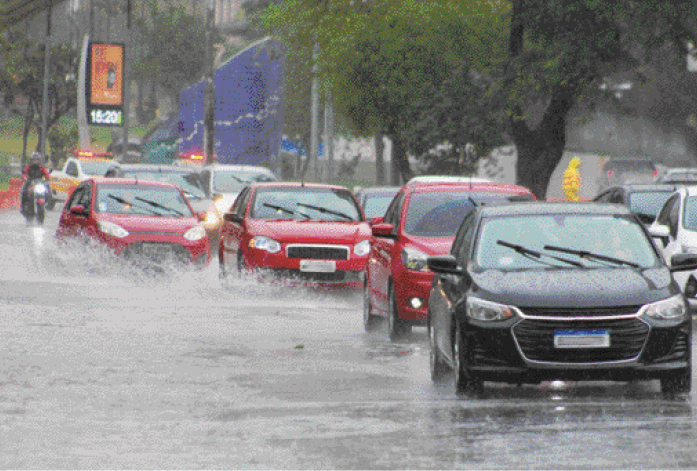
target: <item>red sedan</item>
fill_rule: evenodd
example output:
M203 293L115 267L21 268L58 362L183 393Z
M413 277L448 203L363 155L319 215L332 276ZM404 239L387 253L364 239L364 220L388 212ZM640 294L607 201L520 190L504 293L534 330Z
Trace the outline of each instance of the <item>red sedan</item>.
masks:
M455 237L455 233L465 217L475 205L505 203L511 201L531 201L536 199L529 189L520 186L494 183L431 183L407 183L394 198L383 217L372 219L371 251L368 264L364 289L364 324L367 331L374 330L381 317L387 317L390 340L401 339L410 332L413 325L425 325L428 312L427 302L433 274L426 266L428 256L447 254Z
M219 245L220 276L224 279L231 271L242 273L246 271L253 272L260 278L281 279L297 282L321 285L331 285L362 286L370 245L371 230L362 213L353 194L343 186L305 183L270 182L250 184L243 189L224 218Z
M75 237L87 237L103 243L116 253L136 262L159 266L169 263L178 263L200 267L207 265L211 258L210 242L201 221L202 216L195 213L181 189L171 183L132 179L110 178L90 178L78 185L68 198L61 214L56 235L59 239Z

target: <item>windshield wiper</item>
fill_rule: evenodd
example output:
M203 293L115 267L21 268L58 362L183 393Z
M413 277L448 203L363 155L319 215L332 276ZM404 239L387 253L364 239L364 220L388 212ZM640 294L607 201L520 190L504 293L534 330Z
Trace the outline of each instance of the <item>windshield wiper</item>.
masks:
M136 197L133 199L149 204L154 207L172 212L180 216L185 216L183 215L185 214L178 210L147 199L140 197Z
M158 216L163 216L162 214L156 211L149 208L134 204L134 203L114 195L108 193L107 197L112 199L124 205L126 205L130 207L134 207L151 213Z
M545 254L519 245L500 240L497 240L497 244L511 249L524 256L533 260L539 261L541 263L547 263L541 260L542 255L553 259L559 261L572 265L579 268L583 268L585 266L578 262L549 254Z
M341 217L349 221L355 221L352 217L342 212L331 210L327 208L298 202L296 205L306 207L310 209L316 210L324 214L331 214L336 216Z
M295 211L288 209L284 207L267 203L262 203L263 206L271 208L291 215L295 214Z
M545 245L544 250L550 250L578 256L582 258L590 259L603 262L613 263L619 265L626 265L635 268L639 268L639 264L621 259L597 254L583 250L577 250L554 246Z

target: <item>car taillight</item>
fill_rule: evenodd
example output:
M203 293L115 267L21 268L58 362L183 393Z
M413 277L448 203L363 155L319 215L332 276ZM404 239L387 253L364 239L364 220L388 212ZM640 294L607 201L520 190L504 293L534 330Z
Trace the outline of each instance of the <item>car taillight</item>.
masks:
M612 176L613 175L613 171L611 170L610 169L607 173L608 176Z
M658 173L658 172L657 170L653 170L653 177L657 177Z

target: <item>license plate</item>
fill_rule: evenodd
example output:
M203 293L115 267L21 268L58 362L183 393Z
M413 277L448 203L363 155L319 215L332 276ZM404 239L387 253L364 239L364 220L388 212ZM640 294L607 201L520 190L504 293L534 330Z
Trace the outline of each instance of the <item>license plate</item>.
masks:
M605 348L610 346L610 336L608 330L556 330L554 336L554 344L555 348Z
M300 272L311 272L332 273L336 271L336 262L331 260L300 260Z
M170 255L171 251L169 247L158 244L143 244L142 248L142 252L144 256L151 258L160 259L168 257Z

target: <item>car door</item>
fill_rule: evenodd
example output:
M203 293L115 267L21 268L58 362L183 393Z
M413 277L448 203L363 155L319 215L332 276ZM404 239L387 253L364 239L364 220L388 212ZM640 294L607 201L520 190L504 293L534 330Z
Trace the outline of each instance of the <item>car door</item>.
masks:
M60 232L61 235L74 237L81 236L85 236L95 233L89 229L90 225L88 216L91 212L91 187L89 183L84 183L76 188L69 198L65 205L59 222ZM82 214L77 214L70 211L77 206L83 206L86 211Z
M453 363L452 352L453 347L451 333L454 328L455 311L464 298L470 283L469 277L453 274L441 274L434 276L434 285L438 285L436 289L442 297L437 306L432 306L429 315L434 317L430 320L435 330L435 341L438 348L449 361ZM459 267L466 268L469 263L472 242L475 230L476 211L471 211L464 219L457 234L450 252L456 258Z
M398 236L400 228L401 216L405 194L401 191L393 200L387 210L383 219L383 223L392 224L393 228L392 232L390 236L373 236L371 239L371 251L369 257L367 268L368 272L369 288L371 290L373 306L379 312L387 313L389 308L388 291L388 287L391 274L391 265L394 254L395 240ZM400 256L399 252L396 256Z

